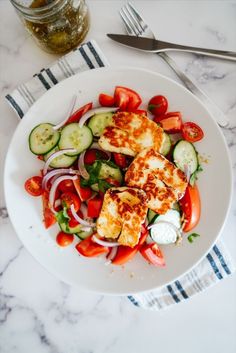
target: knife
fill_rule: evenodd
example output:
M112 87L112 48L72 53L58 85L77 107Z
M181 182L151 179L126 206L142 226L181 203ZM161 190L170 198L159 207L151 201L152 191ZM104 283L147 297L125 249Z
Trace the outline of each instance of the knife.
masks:
M119 43L129 47L152 53L158 53L168 51L177 51L190 52L202 55L210 56L223 59L228 60L236 61L236 52L219 50L194 47L176 44L162 41L150 38L131 36L127 35L113 34L106 34L109 38Z

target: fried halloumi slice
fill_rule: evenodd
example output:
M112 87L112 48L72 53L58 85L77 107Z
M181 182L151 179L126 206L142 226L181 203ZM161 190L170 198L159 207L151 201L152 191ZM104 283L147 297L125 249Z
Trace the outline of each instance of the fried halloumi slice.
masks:
M127 170L125 177L125 181L128 186L142 189L146 192L148 199L148 207L157 213L162 214L166 213L172 206L185 192L187 185L187 181L184 173L172 163L159 153L155 151L152 149L145 149L137 155Z
M97 231L100 236L106 238L115 239L122 245L133 247L138 243L141 232L141 225L144 223L148 209L147 204L147 198L145 192L139 189L126 187L118 187L116 188L111 188L106 191L101 211L97 221Z
M113 115L111 124L105 128L98 142L101 147L105 150L118 153L122 153L127 155L134 156L142 150L143 148L152 147L159 152L164 138L163 129L154 122L148 118L144 115L130 112L119 112Z

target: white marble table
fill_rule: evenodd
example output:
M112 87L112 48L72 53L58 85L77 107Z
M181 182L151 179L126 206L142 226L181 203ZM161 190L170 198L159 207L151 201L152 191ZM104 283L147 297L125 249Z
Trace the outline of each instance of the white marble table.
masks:
M28 352L41 353L63 353L86 352L103 353L108 352L117 353L140 352L153 353L159 351L168 353L178 351L185 353L193 353L201 351L218 353L223 352L232 353L236 351L236 337L235 333L236 317L236 276L232 276L206 292L182 304L178 304L168 310L156 313L137 309L126 298L114 297L104 297L72 288L57 280L38 264L22 246L8 218L4 200L2 183L3 173L1 172L0 201L0 353L24 353ZM236 2L218 1L146 1L133 1L153 27L160 39L236 51ZM25 31L7 0L0 0L0 88L1 92L0 109L0 137L1 171L3 171L5 157L10 140L18 122L17 118L2 98L19 83L25 80L52 61L54 57L43 52L37 47ZM236 64L228 62L175 53L171 55L192 80L208 94L224 112L230 121L230 128L223 131L229 147L234 169L236 171ZM117 12L124 2L115 0L105 1L88 1L91 10L92 24L88 38L97 40L112 65L133 65L152 69L176 80L176 76L158 56L148 56L117 45L105 37L105 33L124 31ZM236 201L235 196L222 236L232 254L236 259Z

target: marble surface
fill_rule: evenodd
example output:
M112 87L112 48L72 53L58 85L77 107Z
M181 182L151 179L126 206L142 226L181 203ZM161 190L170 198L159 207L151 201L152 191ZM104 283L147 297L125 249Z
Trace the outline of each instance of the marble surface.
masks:
M12 227L5 206L3 184L3 176L4 160L11 137L18 123L17 118L7 105L3 97L17 85L54 60L54 56L42 52L34 43L22 26L8 0L0 0L0 89L1 93L0 108L0 163L1 177L0 194L0 353L20 352L49 353L73 353L140 352L153 353L159 350L168 353L180 350L184 353L204 351L217 353L222 352L233 353L236 349L235 325L236 321L236 276L232 276L218 285L182 304L175 305L170 309L156 313L137 309L126 298L102 296L72 288L59 281L41 267L23 247ZM236 2L220 1L146 1L132 1L152 26L155 33L163 40L236 51ZM236 64L187 54L173 53L171 55L190 78L216 102L230 121L230 128L222 129L228 144L234 170L234 189L236 177ZM155 70L178 81L171 69L156 55L138 54L133 50L116 45L104 35L109 32L120 33L124 30L117 12L124 2L115 0L105 1L88 1L91 12L92 26L87 38L96 39L112 65L133 65ZM222 236L232 255L236 259L236 200L234 196L230 212Z

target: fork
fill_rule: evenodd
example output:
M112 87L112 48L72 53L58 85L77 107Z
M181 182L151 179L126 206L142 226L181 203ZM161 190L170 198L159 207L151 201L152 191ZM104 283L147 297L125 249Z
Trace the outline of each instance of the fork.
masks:
M224 114L210 98L202 91L187 77L183 71L181 71L173 59L169 55L164 52L160 52L155 55L159 55L171 68L189 91L191 91L195 96L199 98L213 117L217 122L220 127L226 127L229 123L226 118ZM138 12L130 2L127 2L121 9L119 13L124 24L127 32L130 35L134 35L140 37L145 37L149 38L156 39L154 34L150 28Z

